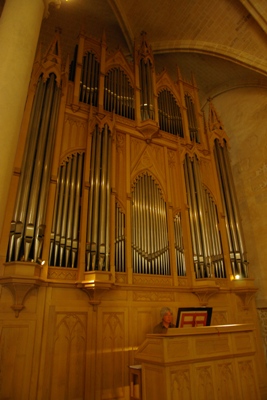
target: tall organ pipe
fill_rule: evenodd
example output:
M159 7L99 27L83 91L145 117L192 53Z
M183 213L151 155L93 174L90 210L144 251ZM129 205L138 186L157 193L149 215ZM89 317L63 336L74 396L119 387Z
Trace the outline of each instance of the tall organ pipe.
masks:
M194 256L194 265L196 276L196 278L212 277L215 273L215 277L225 277L225 270L218 226L217 219L216 207L207 191L203 187L201 180L200 171L197 158L194 155L194 160L190 161L189 156L186 154L185 163L185 178L187 191L187 195L189 207L189 216L192 239L192 243Z
M41 181L43 169L44 160L45 152L45 146L47 138L47 131L49 122L50 114L52 107L54 90L53 79L51 78L48 84L46 101L44 105L44 111L41 125L40 130L39 139L37 145L36 158L35 167L33 172L31 189L29 199L27 211L25 231L24 242L24 251L25 259L28 260L34 236L36 215L37 211L38 203L41 187Z
M192 220L191 226L194 231L195 244L197 265L195 267L196 277L201 277L202 279L205 275L204 257L205 251L203 247L203 232L201 231L199 207L197 202L197 198L201 195L198 193L199 187L195 186L197 185L196 181L199 177L195 176L193 163L196 162L196 158L191 162L187 154L186 159L188 176L189 190L189 196L191 204L192 209L192 213L190 213ZM200 276L199 273L199 268L200 270Z
M116 204L116 210L115 227L116 225L115 232L115 268L116 272L125 272L125 234L124 230L125 226L125 215L122 211L117 203Z
M134 186L132 197L132 251L133 269L135 273L154 274L169 275L170 273L167 222L166 206L165 202L161 196L158 188L151 176L146 173L136 179Z
M68 202L66 198L64 198L63 208L62 221L60 229L60 248L59 246L60 253L60 264L58 265L62 266L64 261L65 250L66 242L67 222L68 204ZM72 159L67 163L66 174L65 188L65 192L69 197L70 187L71 172L72 166Z
M66 163L60 169L60 178L58 182L59 187L58 188L56 199L52 229L50 249L50 254L49 265L57 265L57 259L60 249L60 244L61 228L63 212L63 202L65 190L66 168ZM55 256L52 258L52 254Z
M209 269L210 263L210 256L211 252L209 238L209 233L207 225L207 216L205 208L204 193L201 181L198 160L197 162L196 156L193 163L193 165L195 180L197 191L198 197L197 195L198 201L198 211L200 222L200 227L202 235L203 247L203 252L205 256L205 264ZM210 273L208 270L208 275L209 277Z
M98 92L99 70L99 63L96 59L94 53L88 52L83 56L83 61L82 68L80 84L80 93L79 100L84 103L94 105L92 106L97 106L98 96Z
M86 270L109 270L109 254L110 240L109 231L110 223L109 219L110 211L110 174L111 152L111 141L110 134L107 124L101 131L97 125L93 134L91 152L90 190L88 208L87 235L86 258Z
M141 119L143 120L150 119L154 119L154 93L152 81L152 72L150 60L141 59L140 62L140 72L141 94Z
M93 204L93 209L94 211L91 218L92 222L91 245L92 269L92 270L96 270L97 268L96 260L97 252L98 224L99 224L100 190L100 176L101 170L100 172L101 164L101 144L102 138L101 131L97 129L96 136L96 151L95 158L94 181Z
M74 217L72 231L72 248L71 267L73 268L76 264L77 257L78 251L78 244L79 222L79 214L80 204L81 188L82 184L83 164L83 154L78 154L78 163L77 176L75 184L76 187L75 194Z
M218 140L215 140L215 146L214 148L216 165L219 178L222 197L226 220L226 224L228 237L228 241L230 249L230 257L232 265L232 270L234 275L238 274L244 277L248 277L246 254L246 252L242 232L236 197L227 150L227 146L221 147Z
M37 86L36 94L35 95L30 120L29 127L25 149L25 153L22 164L20 181L19 179L18 191L13 218L11 224L9 250L7 259L9 262L13 260L19 260L20 254L20 248L23 237L28 200L31 184L31 178L34 165L34 160L38 136L36 133L39 127L45 95L46 84L40 76Z
M188 155L186 155L184 165L185 179L187 195L187 199L189 207L189 219L191 231L192 244L193 250L194 265L196 277L197 278L199 277L198 262L197 237L196 239L196 236L194 218L194 212L192 202L192 194L189 182L189 169L190 165L189 164Z
M75 199L75 186L77 171L77 163L78 159L77 156L72 159L71 165L72 163L71 174L69 191L68 212L66 224L66 236L65 241L66 239L65 252L65 264L67 265L69 264L69 260L71 256L72 238L72 231L74 215Z
M184 256L183 237L182 232L181 219L181 215L180 213L175 216L174 221L174 229L175 243L176 263L177 272L178 276L185 276L186 274L186 270Z
M49 183L55 133L59 108L60 96L61 89L57 86L55 74L51 74L45 83L40 76L33 104L31 115L20 180L17 199L15 205L14 217L11 226L11 233L8 256L8 261L16 261L20 259L27 261L29 258L35 262L41 254L43 237L44 235L47 194ZM24 244L22 249L22 240Z
M92 228L93 210L94 186L95 186L95 165L96 143L96 139L98 128L96 125L94 133L92 136L91 150L90 171L90 189L89 194L88 211L87 232L87 243L86 247L87 261L86 259L87 270L89 270L89 266L91 265L91 251L92 233L91 226Z
M108 142L109 136L107 124L103 130L102 145L102 149L101 153L102 157L101 176L100 193L101 198L99 218L99 228L100 226L99 232L98 243L99 265L99 270L103 269L105 258L105 253L107 241L108 236L107 235L105 228L109 206L108 192L109 182L108 176L109 168L109 158L108 149L109 151Z
M55 94L53 100L51 115L49 123L48 133L43 169L42 183L37 211L36 226L35 234L34 241L35 239L34 248L34 261L41 257L41 253L43 242L45 230L45 220L47 205L47 198L48 194L50 177L50 173L52 165L52 158L54 146L57 120L61 96L61 92L56 88Z
M51 266L69 267L73 268L77 267L78 231L79 233L79 213L83 167L83 154L78 153L71 156L59 169L59 175L56 194L54 211L51 235L49 262Z

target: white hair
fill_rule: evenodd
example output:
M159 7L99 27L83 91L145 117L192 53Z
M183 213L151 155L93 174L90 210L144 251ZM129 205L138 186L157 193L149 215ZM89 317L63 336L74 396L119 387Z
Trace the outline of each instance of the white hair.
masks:
M160 315L162 319L166 313L171 312L169 313L173 314L172 310L168 307L163 307L160 311Z

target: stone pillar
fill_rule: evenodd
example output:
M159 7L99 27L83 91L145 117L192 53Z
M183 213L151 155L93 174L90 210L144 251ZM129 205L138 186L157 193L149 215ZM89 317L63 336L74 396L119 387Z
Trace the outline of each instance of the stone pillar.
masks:
M8 192L11 179L13 166L23 114L31 73L37 45L40 29L43 17L48 14L48 7L50 2L56 3L58 7L61 0L7 0L5 4L0 20L0 114L0 147L1 151L0 160L0 234L1 234Z

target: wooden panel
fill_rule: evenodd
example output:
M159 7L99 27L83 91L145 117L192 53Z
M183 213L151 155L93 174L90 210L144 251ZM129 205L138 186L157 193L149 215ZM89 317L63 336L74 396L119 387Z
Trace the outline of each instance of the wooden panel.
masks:
M84 397L84 383L86 339L86 314L71 313L61 314L57 315L56 337L55 338L53 360L53 375L51 385L51 399L68 398L72 399Z
M16 400L29 398L32 362L34 340L35 324L33 321L28 322L28 321L18 323L14 322L0 324L0 335L1 339L0 346L0 398Z

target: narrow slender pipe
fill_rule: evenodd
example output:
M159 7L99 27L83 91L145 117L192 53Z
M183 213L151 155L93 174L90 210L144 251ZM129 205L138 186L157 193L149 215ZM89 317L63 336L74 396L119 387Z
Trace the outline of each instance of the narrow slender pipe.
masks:
M97 259L96 261L97 253L97 249L98 229L99 217L98 219L99 214L100 198L100 167L101 157L102 139L102 135L101 131L97 128L96 137L96 151L95 158L94 181L94 187L95 187L93 195L93 209L94 211L92 215L92 232L91 253L92 261L91 266L93 270L97 269Z
M57 124L58 116L61 94L61 89L57 87L56 81L54 83L53 94L53 102L51 107L50 114L49 123L47 129L47 137L46 146L43 165L43 170L40 185L42 189L39 194L38 207L37 205L36 216L34 237L34 241L33 258L36 263L38 258L41 258L41 254L45 232L45 224L47 205L47 201L49 188L51 168L52 164L52 158L54 147Z
M105 258L105 270L108 271L110 267L110 203L111 193L110 188L111 160L111 135L109 131L108 127L106 124L105 128L107 131L108 139L107 160L107 174L106 195L106 237L105 241L106 245L105 250L106 251Z
M227 172L222 153L223 153L223 149L218 149L218 160L221 173L222 177L222 181L224 190L223 192L225 197L226 203L226 209L228 217L231 236L233 248L234 252L235 252L239 251L237 235L234 219L232 207L230 194L229 190L230 190L227 180Z
M190 161L188 155L186 155L184 163L184 167L185 179L187 195L187 199L189 207L189 217L191 232L192 245L193 249L193 254L195 269L196 278L199 278L198 257L198 251L196 234L195 230L194 217L194 213L192 201L192 197L191 188L189 180L189 165Z
M54 266L58 265L57 263L60 246L61 227L62 223L63 216L64 194L65 193L66 177L67 166L68 165L64 164L60 167L61 174L60 172L60 181L59 194L58 205L57 209L54 210L54 213L57 213L56 216L55 242L54 257L53 264Z
M19 182L17 195L13 217L11 224L9 250L8 257L8 261L18 260L23 236L28 200L30 192L31 180L34 164L33 162L35 154L38 136L36 133L39 127L45 94L46 85L40 76L33 104L33 108L31 114L25 149L21 170L21 175Z
M62 170L62 168L59 168L57 180L56 190L55 199L55 203L53 217L51 231L50 238L50 242L49 261L49 265L56 265L53 263L52 256L54 254L55 248L55 242L56 228L56 224L59 213L59 201L60 185Z
M100 64L95 59L95 68L94 85L94 92L93 105L96 106L98 105L98 92L99 80L99 76Z
M61 228L60 237L60 253L59 257L60 261L59 262L59 266L63 266L64 257L65 253L66 239L67 219L67 215L69 203L70 184L72 165L72 159L70 159L67 165L65 187L65 193L63 207L63 211Z
M88 213L87 228L86 243L87 241L86 248L86 269L88 272L91 268L91 251L92 237L93 215L94 200L95 184L95 168L96 146L96 141L98 126L96 126L94 132L92 136L91 150L90 169L90 187L88 203Z
M224 163L227 175L229 187L230 189L230 197L233 210L233 215L235 222L235 224L239 246L239 249L242 259L245 252L245 248L244 243L243 236L241 228L241 224L239 220L239 213L236 196L235 193L235 189L233 180L232 175L230 163L228 154L227 147L224 147L222 151L223 156L224 160Z
M82 182L83 168L84 154L82 153L77 155L78 159L78 163L77 174L75 184L75 191L74 210L74 214L72 232L72 247L71 266L73 269L76 265L76 261L78 252L78 243L79 221L79 214L80 204L81 190Z
M72 240L73 222L74 216L75 202L74 204L75 198L75 186L76 182L77 170L78 159L77 154L73 156L72 161L72 167L70 179L69 196L69 197L66 226L66 233L65 256L65 266L69 267L71 264L71 258Z
M43 165L45 154L46 144L48 132L49 120L51 108L53 102L54 86L55 75L51 75L50 79L47 82L47 86L46 97L43 106L43 110L42 119L36 152L35 163L31 184L31 190L29 196L26 219L25 222L24 245L24 256L25 260L28 260L30 252L34 238L35 224L36 217L39 197L39 193L41 185L41 180L43 169Z

